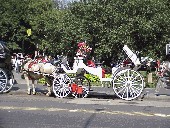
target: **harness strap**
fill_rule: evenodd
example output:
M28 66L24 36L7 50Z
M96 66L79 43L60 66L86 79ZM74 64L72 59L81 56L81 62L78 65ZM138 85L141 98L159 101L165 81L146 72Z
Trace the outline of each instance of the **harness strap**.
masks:
M29 68L33 67L31 66L37 63L31 62L28 66L28 68Z

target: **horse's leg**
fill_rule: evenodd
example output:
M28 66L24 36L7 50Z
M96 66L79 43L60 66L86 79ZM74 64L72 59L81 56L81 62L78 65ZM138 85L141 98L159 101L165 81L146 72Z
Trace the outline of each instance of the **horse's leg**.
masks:
M27 83L27 94L30 95L31 93L30 87L29 84L29 80L28 73L24 73L24 76Z
M36 81L33 79L32 80L32 87L33 91L32 94L35 95L36 95L35 86L34 82Z
M45 79L47 86L48 91L46 95L46 96L50 96L51 94L51 78L47 76L46 75Z
M47 84L48 91L46 95L46 96L50 96L51 94L51 86L48 82Z

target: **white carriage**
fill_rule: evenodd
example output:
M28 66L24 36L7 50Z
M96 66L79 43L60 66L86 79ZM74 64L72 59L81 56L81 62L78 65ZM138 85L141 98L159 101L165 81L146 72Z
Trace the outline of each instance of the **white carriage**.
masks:
M81 74L82 71L85 71L93 75L94 75L98 76L101 82L106 81L112 83L113 87L113 90L118 97L125 100L132 100L140 96L144 88L145 83L144 82L143 76L137 71L141 64L139 60L135 54L126 46L128 45L124 45L123 49L128 56L134 64L135 66L133 69L128 67L113 67L112 70L112 74L111 78L102 78L102 68L100 67L95 68L86 66L83 62L83 57L74 57L74 62L72 71L68 66L66 62L68 60L64 59L63 60L61 64L61 69L65 70L64 71L63 73L60 73L55 76L54 75L53 86L53 90L54 94L58 97L65 97L72 93L74 97L79 97L83 98L87 97L88 94L90 90L90 83L84 76L84 75L78 75L75 77L71 79L66 73L73 74L79 73Z

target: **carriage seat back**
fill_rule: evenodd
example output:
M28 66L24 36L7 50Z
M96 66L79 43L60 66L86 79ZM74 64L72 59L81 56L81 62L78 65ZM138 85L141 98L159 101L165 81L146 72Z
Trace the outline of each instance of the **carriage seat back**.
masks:
M93 61L89 60L88 61L87 63L89 67L91 67L96 68L95 63ZM102 78L105 78L105 70L106 69L102 68Z

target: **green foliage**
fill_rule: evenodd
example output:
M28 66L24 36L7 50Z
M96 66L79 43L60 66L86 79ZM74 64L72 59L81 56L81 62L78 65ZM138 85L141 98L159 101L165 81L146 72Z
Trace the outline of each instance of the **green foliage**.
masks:
M88 46L92 48L91 54L88 58L94 57L100 60L104 60L106 65L110 66L113 56L116 61L121 54L122 48L124 44L128 44L129 47L135 51L139 51L141 56L148 56L154 59L157 58L163 58L165 51L165 47L166 41L169 37L170 24L170 9L168 0L113 0L109 1L99 0L96 1L92 0L77 2L73 2L70 7L63 10L59 10L53 7L58 4L53 5L51 0L0 0L1 4L0 9L0 39L4 41L8 42L8 46L11 50L22 49L23 40L25 45L25 50L35 48L35 44L39 44L39 50L48 54L63 54L73 57L78 48L77 44L86 40ZM32 29L32 35L28 36L25 29Z
M72 74L67 73L68 76L72 76Z
M100 80L98 76L96 76L89 74L85 74L84 76L91 82L98 82Z
M106 66L105 68L104 66L105 74L111 74L112 72L112 68L108 66Z
M105 78L111 78L111 75L113 74L105 74Z
M31 0L11 0L3 1L5 0L0 0L1 5L0 8L0 14L1 12L0 19L0 39L6 42L7 42L8 47L12 50L22 49L23 42L25 46L25 50L29 49L33 49L32 48L34 44L34 49L36 43L42 44L39 42L42 42L44 35L43 31L45 30L45 27L48 21L48 18L50 13L52 9L52 4L50 0L35 0L37 1ZM26 32L27 29L31 29L33 35L29 36L28 36Z
M85 1L81 2L76 2L71 5L70 8L64 11L64 15L62 15L63 21L64 34L61 43L66 43L69 47L72 43L74 48L76 43L86 40L90 47L94 48L90 56L95 56L96 58L105 60L106 64L111 62L111 58L113 57L116 59L120 55L123 44L127 44L135 51L140 51L141 56L149 56L153 58L164 56L165 47L166 41L169 35L169 21L170 12L168 6L168 1L160 0L161 1L154 0L150 1L146 0L138 1L140 0L126 1L122 0L102 1L97 1L89 0L87 4ZM72 50L75 49L71 47L71 51Z
M154 83L148 83L148 77L149 73L148 75L146 71L139 71L142 75L144 79L146 89L147 88L155 88L157 84L157 77L155 73L155 71L150 72L152 73L152 82Z
M37 81L40 83L41 83L45 84L46 82L45 83L45 78L42 78Z

